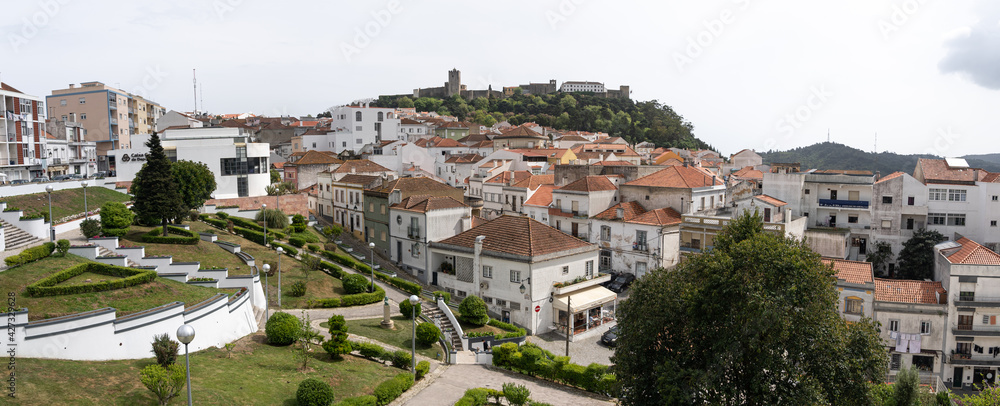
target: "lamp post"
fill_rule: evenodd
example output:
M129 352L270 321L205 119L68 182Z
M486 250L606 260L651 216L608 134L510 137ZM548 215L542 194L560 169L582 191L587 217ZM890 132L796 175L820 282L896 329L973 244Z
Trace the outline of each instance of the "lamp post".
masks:
M266 213L266 209L267 205L266 204L262 204L262 210L261 208L262 217L264 220L264 246L266 247L268 246L267 237L267 226Z
M370 263L371 271L371 283L370 292L374 292L374 257L373 250L375 246L375 242L370 242L369 244L371 259Z
M283 248L279 246L277 249L278 259L277 265L278 281L279 298L278 299L278 308L281 309L281 271L280 264L281 256L284 252Z
M412 328L411 347L411 359L412 369L414 376L414 380L416 377L416 371L415 367L416 363L415 354L415 333L416 323L415 314L416 306L419 301L419 297L415 295L411 295L408 299L411 305Z
M54 189L52 185L48 185L44 188L48 196L49 215L48 217L50 228L50 241L55 241L55 233L54 222L52 216L51 198L51 194Z
M268 286L267 280L267 276L270 270L270 264L264 264L263 266L265 281L264 287L265 293L265 316L266 314L265 320L270 316L269 312L268 307L269 298L267 284Z
M176 335L179 341L185 345L186 374L187 382L188 405L191 406L192 402L191 386L189 357L188 344L193 341L195 334L194 327L188 324L184 324L178 328Z
M81 184L84 190L85 206L85 219L89 219L89 211L87 203L87 190L88 182L86 181L82 181Z

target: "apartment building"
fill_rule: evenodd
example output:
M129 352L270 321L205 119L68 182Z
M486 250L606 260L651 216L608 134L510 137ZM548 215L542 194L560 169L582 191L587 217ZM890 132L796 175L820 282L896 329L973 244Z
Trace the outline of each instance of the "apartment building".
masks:
M949 358L945 344L948 333L948 295L940 281L899 280L874 278L875 290L874 317L882 326L880 334L890 354L889 381L893 382L898 371L914 366L918 369L921 384L937 387L937 383L950 379L954 382L961 382L964 378L964 367L960 368L962 376L956 377L953 368L950 378L944 364Z
M45 126L45 114L44 103L40 97L28 95L5 83L0 83L0 110L3 114L0 118L0 181L9 182L15 180L28 180L45 175L45 136L43 135Z
M85 141L84 132L81 123L50 120L46 124L46 135L47 141L45 145L48 164L47 172L50 177L57 175L73 174L88 177L94 174L97 170L96 142Z
M316 149L333 151L339 154L344 151L360 152L366 144L376 144L384 140L405 140L400 130L400 119L393 109L371 107L367 104L349 106L341 106L331 110L332 118L330 132L324 135L302 135L302 141L305 149Z
M669 267L677 264L680 258L678 249L680 232L681 214L671 208L661 208L647 211L639 202L631 201L616 204L591 218L591 226L595 234L591 240L600 247L599 260L599 271L604 272L624 272L633 274L637 277L642 277L648 272L661 267Z
M639 201L644 207L653 208L661 208L670 207L682 214L693 213L700 211L716 209L723 207L725 200L726 187L721 179L699 168L684 166L672 166L620 185L620 201Z
M463 189L453 187L430 178L420 177L416 178L410 177L406 178L389 179L379 186L364 190L362 199L365 203L363 220L368 234L377 237L368 239L376 244L375 248L387 257L391 255L391 232L390 227L392 220L389 215L389 207L400 202L408 197L421 195L440 196L447 196L459 201L463 200Z
M389 215L390 221L391 259L423 283L437 285L438 272L430 272L430 259L429 244L434 241L439 241L456 235L471 228L471 214L469 206L449 196L437 196L419 195L405 198L390 207Z
M165 109L157 103L97 81L80 83L80 85L70 84L68 88L55 90L46 99L49 117L56 120L77 122L81 123L86 132L86 141L96 142L98 147L98 155L106 158L99 158L99 170L116 170L115 154L107 151L135 147L130 137L137 134L151 134L156 127L157 120L166 113Z
M587 241L593 241L590 217L606 210L619 202L617 177L601 176L588 176L552 191L553 204L549 211L549 225L572 236Z
M919 159L913 177L926 186L927 228L936 230L950 239L955 239L957 235L965 236L994 250L1000 249L1000 228L998 224L1000 218L1000 174L993 174L980 169L970 168L965 159L955 158L944 159Z
M873 184L872 221L871 235L875 242L884 242L888 243L893 253L884 269L875 270L877 274L888 275L894 274L898 255L902 249L903 243L913 236L914 232L928 225L928 197L926 185L912 176L902 172L895 172L879 179Z

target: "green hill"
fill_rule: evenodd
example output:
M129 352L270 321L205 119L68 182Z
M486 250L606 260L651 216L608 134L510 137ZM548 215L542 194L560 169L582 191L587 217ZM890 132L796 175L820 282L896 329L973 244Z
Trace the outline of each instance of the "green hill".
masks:
M913 174L918 158L941 158L931 155L903 155L889 152L873 153L864 151L841 144L829 142L823 142L786 151L771 151L760 153L765 164L776 163L801 163L802 169L831 169L879 171L883 176L898 171ZM992 172L1000 172L1000 162L993 162L981 159L977 159L971 156L966 158L971 167L977 167Z
M412 100L406 97L381 96L375 104L379 107L413 107L420 111L433 111L443 115L454 115L461 121L470 121L489 127L500 121L507 121L514 125L531 122L561 130L604 132L612 136L622 137L631 143L649 141L660 147L714 149L709 145L693 135L693 125L670 107L655 100L638 102L625 98L603 98L584 93L558 93L542 95L525 95L519 93L507 98L489 98L481 97L468 101L458 95L445 99L422 97Z

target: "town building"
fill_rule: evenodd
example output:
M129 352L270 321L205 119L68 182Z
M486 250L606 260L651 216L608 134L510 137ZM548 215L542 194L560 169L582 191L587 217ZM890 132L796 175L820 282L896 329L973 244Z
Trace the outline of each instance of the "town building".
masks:
M919 383L940 390L945 377L953 382L962 382L966 374L964 365L950 370L944 369L944 364L951 359L958 361L955 365L959 365L963 362L971 362L973 353L977 355L970 347L969 358L963 353L953 355L946 352L946 341L949 329L948 294L940 281L899 280L875 278L874 319L881 324L880 338L884 341L890 355L889 370L889 381L894 383L897 372L912 366L918 369Z
M429 178L411 178L405 177L385 181L379 186L364 191L362 199L365 204L363 218L367 235L379 237L368 240L376 244L376 248L384 257L390 257L391 251L390 243L391 237L389 210L391 205L396 204L409 197L418 195L441 196L447 196L459 201L463 201L463 192L461 188L456 188Z
M449 196L437 196L420 195L404 198L400 202L390 206L390 213L391 259L399 266L425 284L437 285L438 272L430 272L430 259L429 244L433 241L439 241L453 236L471 228L471 215L469 206Z
M290 182L298 189L304 189L317 183L317 177L319 173L337 168L345 162L327 153L313 150L295 154L289 157L291 161L284 163L282 173L284 182Z
M45 127L45 112L43 103L40 97L28 95L16 89L5 83L0 83L0 110L3 114L0 118L0 164L0 181L9 182L15 180L28 180L45 175L46 164L45 159L45 144L46 140L43 134Z
M322 188L326 188L331 194L332 201L321 201L321 204L332 204L332 220L336 223L341 225L345 232L349 232L359 239L364 240L369 240L376 236L371 229L366 229L364 216L365 211L364 191L381 185L388 177L367 174L349 174L335 180L335 175L331 171L320 172L318 185ZM372 206L375 202L367 202ZM374 210L374 206L370 209Z
M620 201L639 201L644 207L655 208L662 208L669 207L683 214L720 208L724 206L726 186L720 178L698 168L686 166L672 166L620 185Z
M556 229L586 241L594 241L592 238L594 230L591 229L590 216L595 215L604 211L618 202L618 194L617 177L600 176L588 176L552 191L553 204L549 211L549 224Z
M600 248L599 270L606 273L610 272L629 273L639 277L654 269L671 267L679 262L679 243L681 214L671 208L661 208L647 211L639 202L630 201L617 204L591 218L591 226L595 234L591 241L595 242Z
M80 175L86 178L94 175L97 170L96 142L85 141L84 130L78 122L70 122L50 120L46 124L46 139L47 173L50 178L56 175Z

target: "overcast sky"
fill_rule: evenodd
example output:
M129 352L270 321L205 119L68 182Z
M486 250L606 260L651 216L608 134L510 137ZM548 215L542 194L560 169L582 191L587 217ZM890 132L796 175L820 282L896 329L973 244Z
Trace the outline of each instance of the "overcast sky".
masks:
M794 0L652 1L539 0L492 2L448 1L342 1L184 0L149 2L58 0L7 2L0 16L0 79L29 94L43 96L68 84L94 80L147 96L169 109L189 111L193 109L192 70L196 68L205 110L215 113L316 114L331 106L381 94L410 93L413 88L441 86L451 68L461 69L463 82L472 90L534 82L580 80L599 81L611 88L630 84L633 100L660 100L692 122L697 136L728 155L743 148L783 150L831 139L863 150L877 150L952 156L1000 151L1000 2L908 0L847 0L832 2Z

